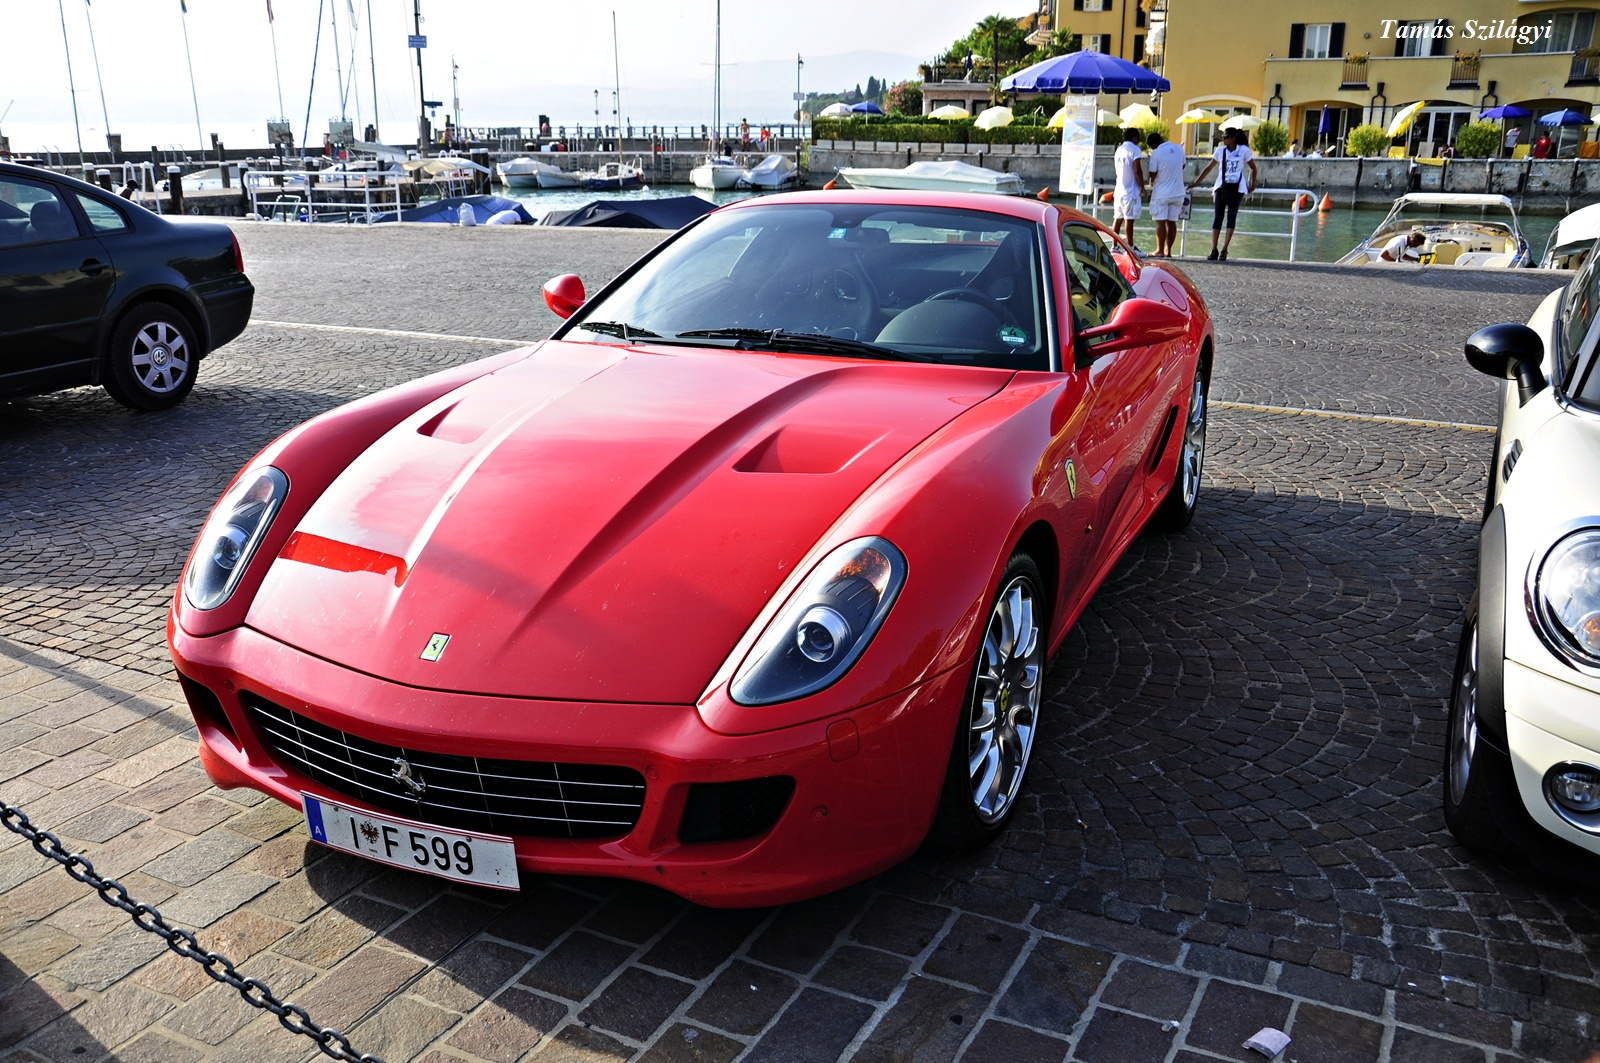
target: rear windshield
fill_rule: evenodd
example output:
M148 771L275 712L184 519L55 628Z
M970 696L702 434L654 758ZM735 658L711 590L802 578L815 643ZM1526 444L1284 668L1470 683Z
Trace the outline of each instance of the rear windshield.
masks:
M864 342L923 360L1016 369L1049 367L1037 225L981 210L853 204L826 206L792 204L746 207L715 214L663 250L612 294L584 308L582 320L564 334L567 339L615 342L624 323L635 338L647 331L664 340L709 330L762 330Z

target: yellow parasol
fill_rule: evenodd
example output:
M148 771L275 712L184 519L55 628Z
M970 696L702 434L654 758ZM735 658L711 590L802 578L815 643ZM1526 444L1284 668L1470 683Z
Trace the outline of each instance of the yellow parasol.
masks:
M1396 137L1402 135L1408 130L1417 114L1426 104L1425 99L1406 106L1397 112L1387 128L1387 136Z
M1120 126L1122 123L1122 117L1117 113L1102 109L1097 111L1097 125L1102 126Z
M1236 114L1222 122L1220 128L1225 131L1230 129L1243 130L1251 130L1263 124L1263 120L1252 115L1244 114Z
M932 111L928 117L940 120L948 121L969 119L970 115L965 109L955 105L944 105Z
M1120 114L1120 124L1125 127L1138 126L1157 121L1158 117L1154 111L1146 105L1141 103L1135 103L1123 108Z
M1196 108L1183 113L1174 120L1179 124L1202 124L1219 123L1224 121L1224 116L1204 109Z
M1006 126L1012 123L1014 116L1010 108L1002 106L994 106L986 109L979 113L974 123L976 128L987 130Z

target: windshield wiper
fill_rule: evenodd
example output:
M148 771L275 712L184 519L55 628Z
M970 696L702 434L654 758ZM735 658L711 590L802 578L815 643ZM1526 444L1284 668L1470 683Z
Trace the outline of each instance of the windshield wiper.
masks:
M655 332L622 322L612 322L608 321L592 322L585 321L579 323L576 327L593 332L617 336L627 341L635 337L642 338L661 338Z
M680 338L696 337L710 339L726 339L737 340L765 348L904 361L931 362L933 358L896 350L864 341L815 333L796 332L779 329L765 330L761 329L732 327L728 328L689 330L675 334Z

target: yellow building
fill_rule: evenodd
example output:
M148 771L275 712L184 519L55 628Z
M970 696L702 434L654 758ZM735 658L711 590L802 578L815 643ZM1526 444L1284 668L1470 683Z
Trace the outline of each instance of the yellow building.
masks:
M1146 21L1163 25L1145 56L1148 64L1169 79L1173 89L1162 99L1161 114L1170 118L1195 107L1227 113L1243 112L1281 120L1304 148L1335 145L1348 129L1363 122L1387 123L1397 109L1422 99L1428 102L1408 134L1411 153L1433 156L1481 109L1514 104L1537 116L1566 108L1588 115L1600 102L1600 52L1593 48L1600 5L1558 0L1456 0L1430 8L1410 0L1156 0ZM1190 151L1207 149L1213 126L1182 126ZM1567 133L1561 154L1572 155L1583 133L1581 127ZM1519 143L1538 135L1530 117L1520 120ZM1078 32L1079 11L1058 12ZM1330 130L1319 134L1325 106Z

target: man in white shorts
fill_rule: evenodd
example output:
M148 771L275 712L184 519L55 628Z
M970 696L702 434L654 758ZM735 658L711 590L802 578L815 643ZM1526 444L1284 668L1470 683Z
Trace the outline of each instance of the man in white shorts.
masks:
M1124 132L1124 141L1114 155L1116 182L1114 197L1114 215L1113 232L1120 234L1126 221L1126 240L1130 247L1134 245L1134 224L1142 212L1142 192L1144 181L1140 130L1128 127Z
M1186 155L1180 145L1169 142L1158 132L1151 132L1148 138L1151 149L1149 168L1151 175L1151 208L1156 230L1156 257L1171 257L1177 233L1178 223L1186 193L1186 188L1183 175Z

